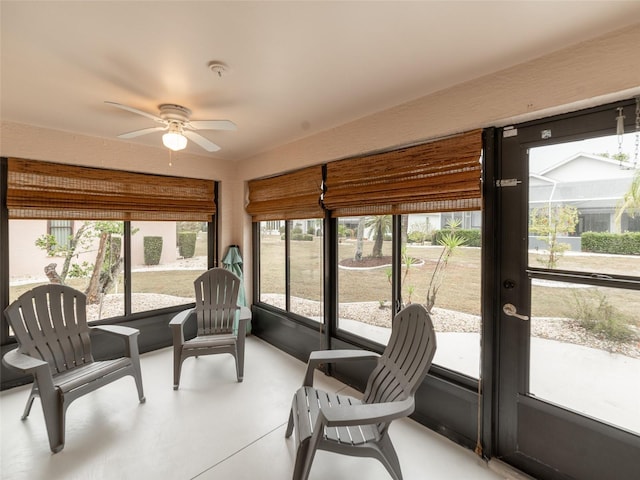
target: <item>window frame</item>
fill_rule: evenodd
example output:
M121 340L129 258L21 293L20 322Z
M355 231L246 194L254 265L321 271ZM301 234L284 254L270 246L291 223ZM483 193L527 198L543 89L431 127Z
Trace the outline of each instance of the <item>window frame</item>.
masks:
M124 312L123 316L117 316L90 322L90 325L98 325L112 323L124 323L145 318L160 316L183 310L194 304L190 303L132 313L131 250L131 221L124 221L123 250L124 264L122 273L124 277ZM8 157L0 157L0 244L6 247L0 249L0 309L4 310L9 305L10 289L9 227L9 212L7 206L7 199ZM207 224L207 269L219 265L218 236L220 219L218 197L219 181L213 181L213 187L214 201L218 208L212 218ZM0 322L0 346L9 345L15 342L14 336L10 335L8 322L3 316ZM46 228L49 232L50 223L49 221Z
M324 318L322 322L299 314L291 311L291 236L292 222L295 220L307 220L305 219L295 219L281 220L285 222L285 229L284 233L285 237L285 306L284 310L274 305L261 301L260 266L260 257L261 221L252 222L254 262L253 268L254 288L254 304L276 313L284 314L288 317L299 323L315 329L319 328L324 329L327 319L326 308L327 304L326 297L327 292L326 271L326 236L325 219L317 218L323 221L323 234L322 239L323 263L322 298ZM261 222L269 222L266 219Z

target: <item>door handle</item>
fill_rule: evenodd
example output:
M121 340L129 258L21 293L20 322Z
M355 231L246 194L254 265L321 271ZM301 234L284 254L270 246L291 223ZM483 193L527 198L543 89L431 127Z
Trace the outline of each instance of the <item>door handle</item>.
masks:
M525 315L518 314L515 305L514 305L510 303L507 303L503 305L503 312L508 316L516 317L516 318L527 321L529 320L529 317Z

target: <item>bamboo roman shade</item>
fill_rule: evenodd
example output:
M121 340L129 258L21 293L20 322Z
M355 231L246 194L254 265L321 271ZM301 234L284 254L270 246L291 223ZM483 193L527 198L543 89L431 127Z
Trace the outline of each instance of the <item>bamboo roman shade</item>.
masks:
M387 152L327 163L325 189L323 201L325 207L331 211L333 217L357 215L377 215L475 210L481 209L481 167L480 160L482 145L481 130L475 130L449 138Z
M210 180L163 176L28 160L8 158L8 178L7 205L11 219L66 219L89 220L156 220L179 221L210 221L216 212L214 193L215 183Z
M320 198L322 191L322 166L318 165L270 178L248 181L249 195L249 203L245 210L251 215L254 222L272 220L286 220L324 217L324 211L320 203Z

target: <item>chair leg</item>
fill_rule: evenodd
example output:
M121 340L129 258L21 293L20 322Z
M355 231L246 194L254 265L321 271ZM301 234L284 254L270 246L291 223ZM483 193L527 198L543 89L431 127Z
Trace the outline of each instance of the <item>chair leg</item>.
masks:
M239 383L243 381L244 359L243 352L240 351L239 345L235 345L235 352L232 354L235 360L236 366L237 380Z
M379 449L378 450L380 454L378 458L385 467L394 480L403 480L399 460L388 433L383 436L378 444Z
M144 395L141 370L140 364L137 340L136 341L131 343L134 344L130 346L131 351L131 359L133 367L134 373L133 374L137 389L140 403L144 403L146 400Z
M315 442L309 441L314 437L309 437L301 442L298 446L292 479L295 480L307 480L309 475L311 466L314 458L316 449L315 446Z
M244 338L240 338L236 345L237 355L237 359L238 381L241 382L243 381L244 369L244 357L245 351Z
M21 419L24 420L29 416L35 397L38 395L37 390L37 384L35 379L29 396L22 416Z
M133 376L135 381L138 393L139 401L141 403L145 403L146 399L144 395L143 388L142 380L141 375L141 373L138 369Z
M53 453L58 453L64 448L65 438L65 418L66 408L63 396L57 389L47 389L47 391L41 391L40 395L50 448Z
M179 388L179 385L181 373L181 367L183 360L181 353L176 353L174 349L174 374L173 389L176 390Z
M291 408L289 417L288 424L285 434L285 438L289 438L291 435L293 431L294 426L293 409L292 410Z

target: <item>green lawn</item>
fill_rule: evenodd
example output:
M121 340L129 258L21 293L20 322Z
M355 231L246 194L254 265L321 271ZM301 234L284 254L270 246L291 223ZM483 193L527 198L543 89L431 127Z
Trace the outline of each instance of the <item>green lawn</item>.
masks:
M461 247L451 257L442 286L437 296L436 307L480 315L481 264L481 248ZM321 238L315 237L313 241L291 241L292 290L297 297L320 301L321 297ZM353 302L388 302L391 298L391 287L387 278L387 268L364 270L348 270L340 268L339 273L339 299L340 303ZM550 286L532 286L533 315L540 317L572 317L576 307L575 293L585 292L583 287L559 288L557 284ZM261 243L261 292L266 293L284 293L284 242L277 236L263 236ZM419 246L408 244L407 255L422 261L422 265L412 265L403 285L403 297L407 298L409 285L415 288L411 301L424 303L430 278L442 249L441 247ZM603 271L609 273L640 274L640 258L594 255L566 256L560 260L559 268L583 271ZM608 301L618 310L629 317L629 321L640 325L637 314L640 309L640 295L635 291L616 289L598 289L605 292ZM355 240L343 240L338 247L339 259L352 258L355 252ZM389 255L391 251L391 242L385 242L382 254ZM365 241L364 255L370 254L373 242ZM533 253L530 260L531 266L541 266Z

